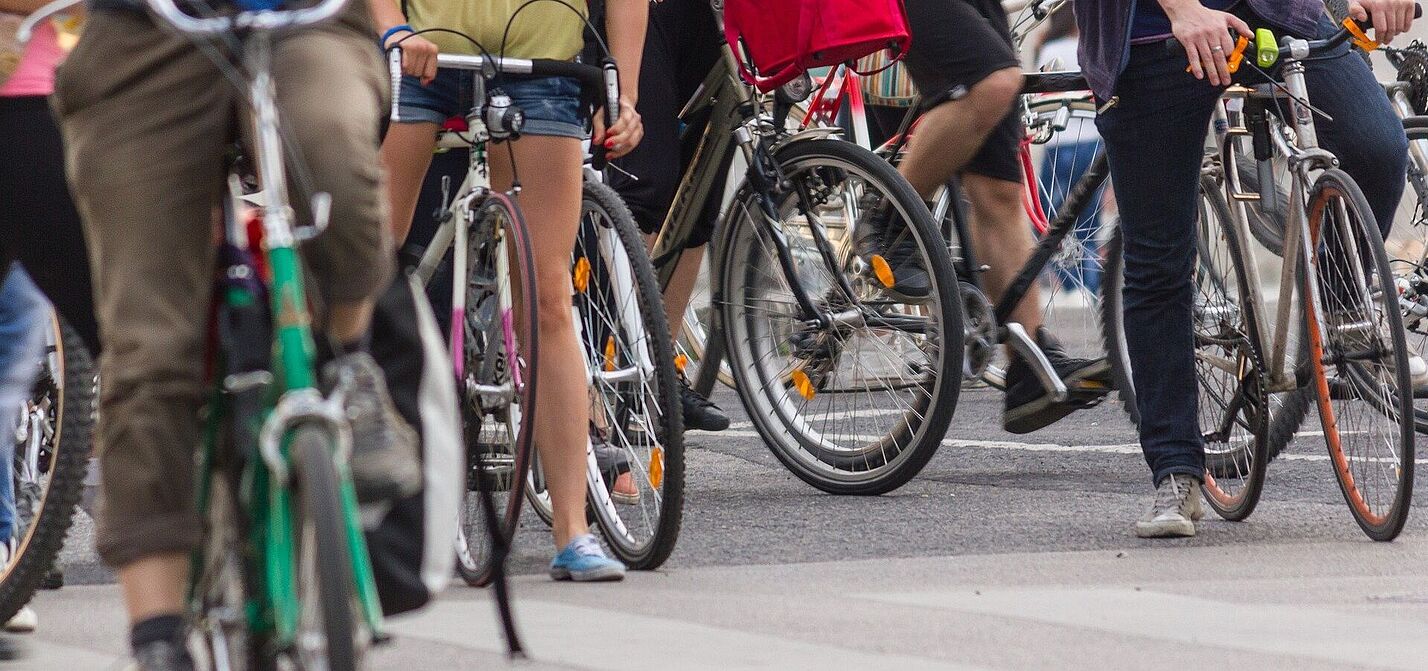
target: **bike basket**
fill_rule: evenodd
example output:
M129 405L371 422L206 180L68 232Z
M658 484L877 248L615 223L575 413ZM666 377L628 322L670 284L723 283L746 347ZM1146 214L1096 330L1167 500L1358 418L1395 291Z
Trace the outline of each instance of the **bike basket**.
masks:
M767 92L793 79L805 70L854 60L884 49L890 50L892 61L901 58L911 41L902 0L726 0L724 12L725 35L734 52L744 78Z

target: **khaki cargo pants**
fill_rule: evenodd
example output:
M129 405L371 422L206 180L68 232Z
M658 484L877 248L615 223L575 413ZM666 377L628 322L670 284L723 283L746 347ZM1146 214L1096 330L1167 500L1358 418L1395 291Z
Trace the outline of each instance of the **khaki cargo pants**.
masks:
M191 551L200 541L201 523L195 512L194 459L199 440L198 411L204 399L205 356L215 255L214 209L224 185L224 156L246 121L238 93L202 51L138 13L101 11L89 19L82 39L57 76L54 107L61 120L71 187L85 224L103 347L98 445L102 474L97 540L99 554L109 565L122 566L147 555ZM384 66L366 19L366 3L357 0L340 21L284 36L274 47L273 68L280 117L309 172L313 189L333 195L329 229L302 249L317 291L325 303L358 301L376 295L391 278L394 262L378 160L380 117L389 95ZM309 194L289 172L294 204L305 220Z

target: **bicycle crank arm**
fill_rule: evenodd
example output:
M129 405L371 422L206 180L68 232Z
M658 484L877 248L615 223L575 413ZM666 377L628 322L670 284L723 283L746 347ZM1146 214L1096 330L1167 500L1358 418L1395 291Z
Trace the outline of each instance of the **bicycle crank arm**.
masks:
M1068 390L1064 382L1055 371L1050 362L1021 324L1014 322L1007 322L1004 327L1008 336L1006 341L1016 353L1023 357L1046 390L1052 394L1055 403L1064 403L1069 397Z

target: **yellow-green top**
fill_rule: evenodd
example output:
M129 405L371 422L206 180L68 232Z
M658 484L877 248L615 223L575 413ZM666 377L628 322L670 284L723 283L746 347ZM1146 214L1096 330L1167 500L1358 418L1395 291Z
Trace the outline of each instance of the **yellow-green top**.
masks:
M460 31L476 39L493 55L501 55L503 35L512 16L531 0L408 0L406 11L408 22L414 29L443 28ZM584 23L581 16L559 2L538 0L517 15L505 40L504 56L519 58L573 59L582 48ZM443 53L478 54L479 50L467 40L451 33L434 32L422 35L437 45ZM565 0L583 14L589 14L585 0Z

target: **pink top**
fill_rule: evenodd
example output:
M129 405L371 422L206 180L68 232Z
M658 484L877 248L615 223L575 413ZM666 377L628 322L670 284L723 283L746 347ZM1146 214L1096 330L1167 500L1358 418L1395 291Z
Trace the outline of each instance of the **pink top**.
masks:
M31 39L27 44L16 69L0 88L0 97L47 96L53 93L55 69L66 55L59 45L56 31L52 22L46 19L38 25Z

